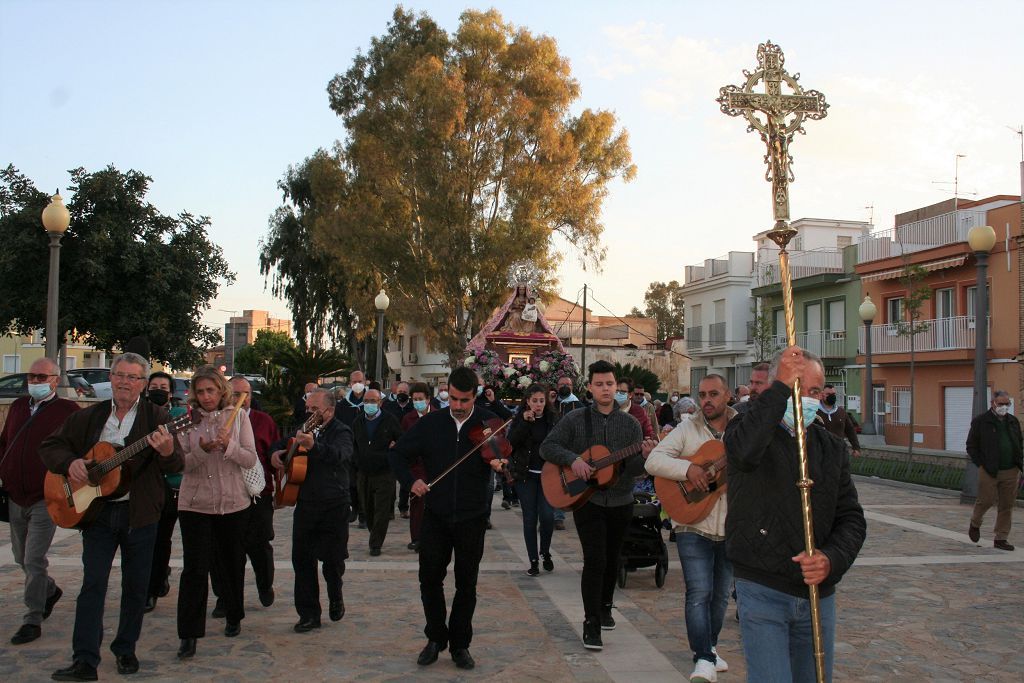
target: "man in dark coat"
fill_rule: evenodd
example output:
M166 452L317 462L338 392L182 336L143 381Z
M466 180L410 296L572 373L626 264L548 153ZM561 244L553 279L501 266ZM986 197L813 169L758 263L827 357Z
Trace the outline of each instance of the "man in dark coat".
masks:
M395 503L395 489L396 481L388 462L388 452L401 435L401 428L395 414L382 409L380 392L375 389L368 389L363 399L363 412L353 421L354 449L358 480L357 486L359 498L362 503L369 532L369 547L371 556L379 556L385 539Z
M853 419L837 401L838 397L834 385L826 383L821 393L820 405L817 415L827 430L841 439L846 439L849 443L852 450L852 457L860 457L860 446L857 434L857 426Z
M1017 488L1024 462L1020 421L1009 413L1010 399L1006 391L995 391L991 408L972 420L966 445L968 454L974 464L978 466L978 492L969 527L969 537L974 543L980 540L980 529L984 515L993 504L997 504L997 514L994 532L994 548L1010 551L1015 549L1008 541Z

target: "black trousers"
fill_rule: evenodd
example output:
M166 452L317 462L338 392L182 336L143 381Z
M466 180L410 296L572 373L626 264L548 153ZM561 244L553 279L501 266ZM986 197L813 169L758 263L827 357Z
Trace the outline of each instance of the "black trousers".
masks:
M623 539L632 515L632 503L623 506L605 507L589 502L573 512L575 525L580 540L584 563L581 579L581 590L586 620L599 619L602 606L612 604L619 565L620 553Z
M369 548L381 548L386 537L391 517L394 513L395 501L395 477L389 469L379 473L369 473L365 471L359 471L358 478L359 497L362 505L367 527L369 531Z
M209 579L213 565L218 564L220 597L225 609L227 622L238 623L244 618L243 592L245 563L243 540L249 516L249 508L237 512L223 515L207 514L189 511L179 511L179 518L183 550L183 567L179 585L177 626L179 639L204 637L209 587Z
M273 517L273 494L258 497L250 506L248 521L243 540L244 553L253 567L257 588L260 594L272 589L274 576L273 548L270 542L274 538ZM219 564L215 563L211 566L211 581L213 592L218 598L217 602L222 605L223 580Z
M342 579L348 554L348 521L350 509L348 503L329 502L311 502L299 500L293 515L293 530L292 563L295 576L294 590L296 610L301 619L319 619L322 612L316 562L323 562L322 572L325 580L329 601L342 600Z
M169 575L169 561L171 553L173 531L178 518L177 502L178 498L178 491L166 485L165 494L165 501L158 524L148 591L149 596L156 597L162 592L163 584Z
M485 515L458 522L452 522L436 515L428 509L424 511L419 541L419 575L421 598L426 619L425 634L429 640L450 645L452 649L468 648L472 639L472 620L476 603L476 589L479 567L483 552L487 519ZM450 617L446 622L446 604L444 590L444 580L454 553L455 592Z

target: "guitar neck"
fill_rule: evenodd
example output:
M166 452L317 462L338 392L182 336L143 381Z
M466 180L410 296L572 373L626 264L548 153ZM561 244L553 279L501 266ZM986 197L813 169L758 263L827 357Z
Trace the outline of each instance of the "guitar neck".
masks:
M629 457L638 453L642 450L642 441L632 445L611 453L606 456L598 460L593 461L590 463L593 468L599 469L613 465Z
M120 450L112 457L99 465L101 471L105 474L119 467L146 448L148 444L147 440L148 434ZM180 418L179 420L164 425L172 435L178 431Z

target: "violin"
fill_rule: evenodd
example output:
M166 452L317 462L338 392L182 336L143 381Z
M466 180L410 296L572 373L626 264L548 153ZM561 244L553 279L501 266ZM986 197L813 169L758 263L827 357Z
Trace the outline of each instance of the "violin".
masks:
M483 421L472 427L467 433L468 440L474 444L473 448L449 466L433 480L426 484L428 491L443 479L471 456L479 452L482 458L489 463L498 458L506 460L512 451L511 445L502 433L512 421L512 417L503 423L498 417ZM502 467L506 477L511 483L511 476L506 464Z

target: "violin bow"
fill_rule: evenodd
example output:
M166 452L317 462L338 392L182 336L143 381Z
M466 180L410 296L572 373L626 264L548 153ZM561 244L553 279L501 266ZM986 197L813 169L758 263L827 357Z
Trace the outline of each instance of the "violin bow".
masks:
M490 435L475 446L463 456L453 463L435 478L434 480L427 484L428 491L431 489L469 457L475 453L496 435L506 428L512 422L514 418L510 418L500 426L492 431Z

